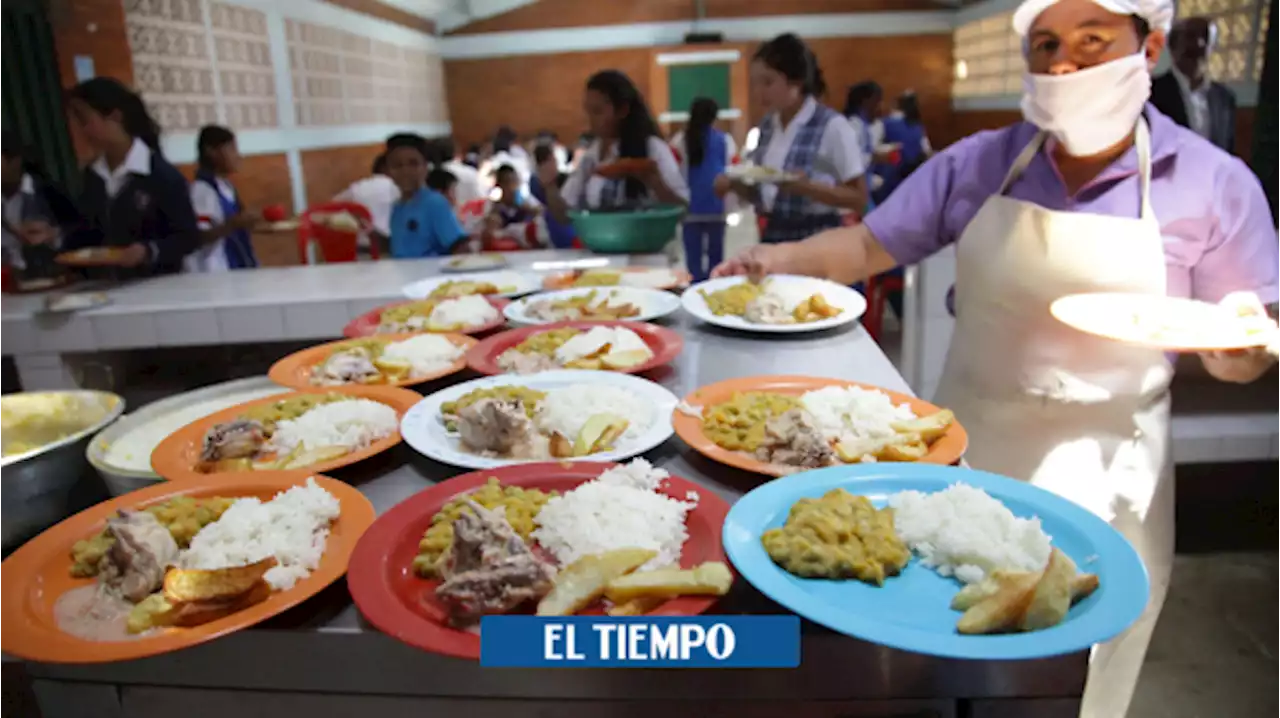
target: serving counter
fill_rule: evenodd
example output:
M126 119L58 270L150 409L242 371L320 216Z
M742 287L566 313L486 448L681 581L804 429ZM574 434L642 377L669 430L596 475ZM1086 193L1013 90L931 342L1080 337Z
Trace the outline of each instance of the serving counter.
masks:
M803 624L802 666L794 670L484 669L475 663L425 653L399 643L364 624L341 583L267 624L177 653L126 663L91 666L29 665L44 718L91 716L214 718L262 716L422 716L439 709L470 718L607 718L703 716L818 718L952 718L1058 717L1076 716L1088 662L1083 653L1036 661L1004 662L946 660L893 650L835 634L814 624ZM161 328L185 324L187 334L247 343L255 337L275 339L264 327L284 328L290 338L331 337L351 317L395 296L401 284L425 275L423 262L255 271L221 289L194 276L184 308L158 305L159 288L180 291L180 277L118 291L114 305L66 322L87 322L95 342L102 317L113 317L103 326L136 328L130 340L162 346L175 339ZM807 374L855 380L909 393L910 388L860 325L813 335L763 336L720 331L679 312L664 322L685 336L684 352L670 365L649 376L681 397L700 386L736 377L767 374ZM465 471L429 461L403 444L391 453L331 474L358 487L381 513L418 491ZM708 461L674 438L645 456L654 463L732 501L765 479ZM718 613L771 613L783 611L742 581L714 610ZM4 326L7 352L11 322L27 322L6 299ZM35 346L56 354L65 343L37 340ZM235 314L239 309L273 316L252 322ZM563 261L568 255L529 256L529 262ZM663 264L664 257L628 259L636 263ZM150 324L136 318L154 312ZM424 394L444 384L423 386Z

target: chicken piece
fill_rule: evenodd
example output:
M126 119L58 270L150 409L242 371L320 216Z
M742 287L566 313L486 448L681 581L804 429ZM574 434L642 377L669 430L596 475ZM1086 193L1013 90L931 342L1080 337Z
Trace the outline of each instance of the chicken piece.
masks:
M316 368L311 377L311 383L321 386L329 386L353 383L366 383L379 378L381 374L373 362L370 354L364 347L357 347L349 350L334 353L324 362Z
M116 517L108 520L107 530L116 540L102 559L99 572L101 584L110 592L135 603L144 599L162 586L166 569L178 559L179 549L169 530L148 512L124 510Z
M808 468L826 467L838 463L836 455L830 444L815 425L810 415L801 408L793 408L767 421L763 441L757 451L758 458L771 463Z
M266 431L262 424L254 420L239 419L217 424L210 428L203 439L201 462L211 463L226 459L251 458L256 455L266 441Z
M787 309L781 297L765 293L747 303L743 317L749 322L765 324L788 324L795 323L795 319Z
M454 521L454 542L441 560L440 571L445 580L436 590L436 595L450 610L451 619L457 624L472 623L484 615L504 613L527 601L539 599L551 590L555 569L534 554L509 524L502 512L488 510L468 500L469 511L462 514Z
M462 443L472 450L494 452L501 455L516 455L520 447L528 445L535 430L533 423L526 415L523 404L517 401L506 401L495 398L483 398L458 411L456 424Z

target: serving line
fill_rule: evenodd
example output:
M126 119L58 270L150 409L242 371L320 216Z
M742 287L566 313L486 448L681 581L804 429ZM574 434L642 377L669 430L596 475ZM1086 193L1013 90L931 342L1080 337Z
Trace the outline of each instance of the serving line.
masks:
M77 388L77 372L64 361L65 355L169 347L254 344L263 342L341 338L342 327L350 320L383 304L404 299L400 287L425 277L442 276L456 280L466 279L462 273L441 274L440 267L449 258L433 258L271 268L218 273L181 274L154 278L103 289L111 301L107 305L86 311L51 314L42 312L48 293L5 296L1 310L3 337L0 352L13 356L25 391ZM596 255L580 250L546 250L507 254L510 271L561 272L576 266L668 266L666 255Z
M485 670L477 664L425 653L405 646L366 625L341 585L265 625L171 655L120 664L81 667L30 665L41 706L59 709L44 715L169 716L179 705L184 718L223 717L230 711L251 714L355 715L378 711L380 715L417 716L426 708L462 709L472 716L590 718L610 716L731 714L738 718L771 718L788 713L804 718L931 716L950 718L963 711L976 718L1010 715L1076 716L1087 663L1083 653L1036 661L1000 662L946 660L898 651L835 634L813 624L804 624L801 667L794 670ZM859 324L815 335L767 337L728 332L702 325L684 313L672 317L671 326L685 336L685 350L671 366L650 376L680 397L700 386L737 377L766 374L808 374L859 381L906 393L911 390ZM434 463L401 446L391 456L330 473L357 486L380 514L422 489L467 471ZM708 461L674 438L645 456L658 465L732 501L766 479ZM712 613L776 613L782 611L741 580ZM104 712L104 705L119 706L119 713Z

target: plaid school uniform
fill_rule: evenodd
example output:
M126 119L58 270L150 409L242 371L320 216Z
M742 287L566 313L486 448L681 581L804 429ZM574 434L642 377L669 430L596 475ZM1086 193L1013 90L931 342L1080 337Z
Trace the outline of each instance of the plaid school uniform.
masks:
M767 223L761 239L765 244L798 241L824 230L841 226L840 213L834 208L814 202L808 198L779 191L767 216ZM800 127L784 161L783 170L813 174L813 165L827 124L833 120L844 121L843 116L819 103L810 119ZM762 164L765 153L773 137L775 124L771 114L761 124L759 142L751 158L757 164Z

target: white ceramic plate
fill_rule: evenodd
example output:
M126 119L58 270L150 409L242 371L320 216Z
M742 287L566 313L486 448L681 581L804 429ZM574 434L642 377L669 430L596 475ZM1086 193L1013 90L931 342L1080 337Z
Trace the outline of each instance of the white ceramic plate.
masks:
M1226 307L1197 300L1156 295L1125 293L1090 293L1065 296L1053 302L1049 311L1059 321L1080 331L1129 344L1170 351L1193 352L1240 349L1265 345L1275 327L1265 319L1239 317Z
M521 325L535 325L551 323L555 321L581 321L576 319L556 320L542 320L529 315L528 311L531 305L547 301L561 301L588 294L595 290L595 303L610 297L610 304L631 303L639 308L640 315L625 318L626 321L648 321L669 315L678 310L682 303L678 296L667 291L626 287L596 287L594 288L577 288L543 293L513 301L504 308L504 314L509 321Z
M507 271L469 273L462 277L430 277L405 285L401 292L410 299L425 299L439 286L447 282L488 282L506 290L494 296L513 298L541 290L541 276L531 273Z
M828 303L844 310L834 318L799 324L763 324L749 322L738 316L715 316L709 309L701 292L712 293L748 281L746 277L728 277L713 279L694 285L682 294L682 303L685 310L700 320L717 326L743 331L765 333L800 333L824 330L858 321L868 307L865 299L857 290L825 280L791 275L772 275L766 280L775 285L786 295L802 299L816 293L821 294Z
M474 469L484 469L520 463L531 463L526 461L485 457L464 451L456 434L448 432L441 418L441 405L477 389L516 385L545 391L580 384L620 387L650 400L653 405L651 424L635 438L619 440L615 450L582 457L586 462L618 461L641 454L663 443L673 434L671 415L678 401L676 396L656 383L630 375L593 371L551 371L527 376L507 375L483 378L459 384L427 396L408 411L401 421L401 433L406 442L423 455L446 464Z
M498 270L506 267L508 263L504 255L492 253L484 254L460 255L446 260L441 264L441 271L449 273L466 273L483 271Z

